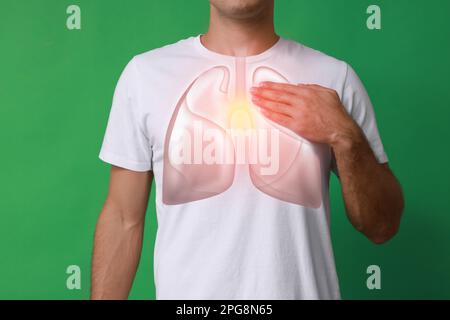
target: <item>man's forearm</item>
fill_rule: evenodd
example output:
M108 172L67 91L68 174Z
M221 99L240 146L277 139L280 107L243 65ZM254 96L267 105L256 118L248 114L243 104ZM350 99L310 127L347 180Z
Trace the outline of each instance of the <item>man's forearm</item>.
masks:
M95 236L92 269L92 278L91 299L127 299L138 266L141 253L143 234L144 221L128 222L123 218L124 214L117 209L107 203L101 213L97 224Z
M388 240L397 232L403 208L403 197L400 185L386 164L379 164L370 146L361 130L355 125L349 131L338 137L332 147L335 155L345 203L349 218L353 225L375 243L382 243Z

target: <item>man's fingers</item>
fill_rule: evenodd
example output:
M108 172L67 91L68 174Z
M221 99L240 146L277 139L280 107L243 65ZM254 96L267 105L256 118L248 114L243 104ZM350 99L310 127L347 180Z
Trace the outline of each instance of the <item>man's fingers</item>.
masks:
M284 114L279 113L266 109L260 109L260 111L262 114L264 116L274 122L279 124L280 125L288 128L291 122L292 118Z
M279 102L290 105L292 104L294 96L292 94L285 91L275 90L262 87L254 87L250 90L254 98L255 97L262 98L274 101Z
M280 83L268 81L264 82L262 82L259 87L265 89L267 89L279 91L283 91L292 94L297 94L299 89L297 85L290 84L284 83Z
M331 89L315 84L296 84L298 85L272 82L262 82L259 87L251 88L256 92L260 91L262 92L269 91L273 91L275 95L283 95L283 97L287 97L307 95L312 91L330 91Z
M316 84L300 83L296 85L292 84L284 83L273 82L269 81L264 81L266 82L261 82L259 87L274 90L289 92L289 93L294 94L299 92L299 88L319 89L320 90L330 90L329 88Z
M330 88L315 84L298 84L298 87L301 89L311 90L321 92L325 92L332 93L338 95L338 94L335 89ZM302 91L303 90L299 91L301 93Z
M266 99L257 96L253 96L252 98L252 102L257 106L264 109L274 112L283 114L289 117L292 113L292 108L291 106L284 103L279 102Z

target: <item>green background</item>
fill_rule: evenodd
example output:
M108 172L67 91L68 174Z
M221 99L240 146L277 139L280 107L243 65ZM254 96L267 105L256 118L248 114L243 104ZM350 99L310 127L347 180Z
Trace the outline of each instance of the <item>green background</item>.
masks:
M0 299L88 299L92 240L96 220L107 192L109 168L98 159L114 88L120 72L133 55L206 31L208 23L208 1L104 0L0 0L0 141L1 145L0 224ZM366 85L375 106L380 130L391 165L403 186L406 198L406 208L400 234L384 246L375 246L352 228L345 215L337 179L332 180L332 234L343 299L450 298L450 198L448 185L450 178L448 139L450 135L450 91L449 85L450 65L450 1L446 0L344 0L276 0L276 32L285 37L294 39L348 62L354 67ZM152 255L156 224L153 195L148 214L143 255L131 299L154 299ZM369 31L366 26L366 9L371 4L378 4L382 11L382 31ZM366 268L372 264L380 265L382 273L382 290L371 291L366 288ZM65 269L72 264L81 266L82 290L67 290ZM66 9L71 3L81 6L82 30L66 29Z

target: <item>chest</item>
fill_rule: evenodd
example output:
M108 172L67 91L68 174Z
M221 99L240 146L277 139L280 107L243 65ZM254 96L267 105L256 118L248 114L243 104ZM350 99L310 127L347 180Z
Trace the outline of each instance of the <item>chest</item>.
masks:
M241 180L270 196L288 202L315 208L321 206L324 177L329 170L330 152L328 147L312 143L263 117L251 102L249 89L263 81L271 81L287 83L312 82L311 76L296 68L288 69L282 65L277 66L260 63L247 63L244 58L237 58L231 62L206 65L195 69L187 65L185 70L178 74L169 71L149 81L149 90L144 92L142 98L145 112L143 119L152 150L155 176L161 180L163 202L169 206L208 198L222 193ZM248 179L237 179L237 172L245 172Z

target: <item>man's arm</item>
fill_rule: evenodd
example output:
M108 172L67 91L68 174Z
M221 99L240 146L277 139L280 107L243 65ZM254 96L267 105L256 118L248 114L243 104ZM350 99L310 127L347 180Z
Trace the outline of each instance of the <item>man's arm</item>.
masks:
M112 166L108 196L99 217L96 228L95 235L92 268L92 276L91 299L127 299L138 266L141 253L145 216L150 188L153 176L151 172L136 172Z
M333 90L316 85L296 85L267 82L258 87L252 88L253 101L255 105L259 107L262 114L271 120L290 129L310 141L330 145L335 155L348 216L353 225L375 243L382 243L394 236L398 229L403 208L403 195L399 184L387 165L379 164L372 151L362 131L357 124L346 111L341 102L337 93Z
M400 185L387 164L379 164L368 142L358 126L354 122L353 130L349 130L349 134L336 139L332 146L335 156L347 214L351 222L356 229L363 233L373 242L379 244L386 242L397 233L404 205L402 190Z

